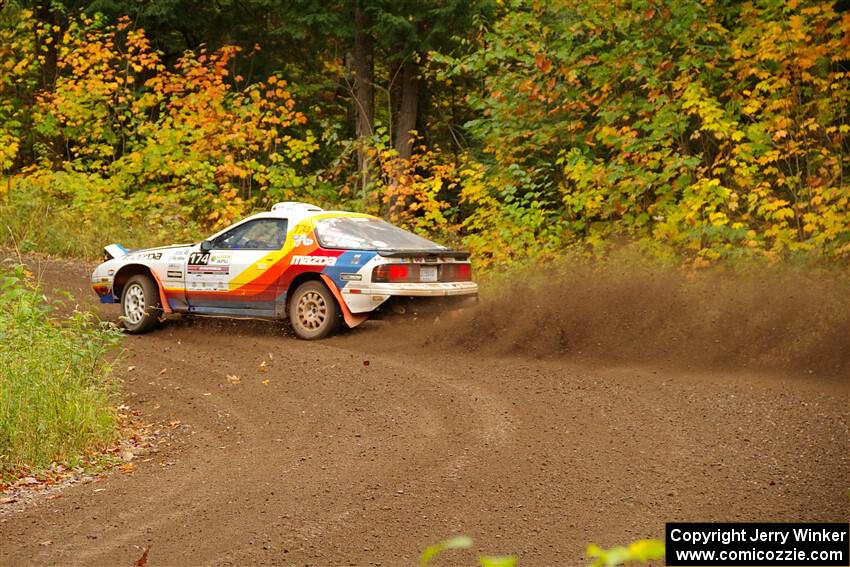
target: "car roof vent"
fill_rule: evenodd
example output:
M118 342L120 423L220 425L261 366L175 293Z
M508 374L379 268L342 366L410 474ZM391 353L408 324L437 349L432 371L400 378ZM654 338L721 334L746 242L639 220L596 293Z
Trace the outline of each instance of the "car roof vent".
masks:
M281 202L275 204L271 207L271 211L291 211L314 212L320 212L324 209L308 203L291 201Z

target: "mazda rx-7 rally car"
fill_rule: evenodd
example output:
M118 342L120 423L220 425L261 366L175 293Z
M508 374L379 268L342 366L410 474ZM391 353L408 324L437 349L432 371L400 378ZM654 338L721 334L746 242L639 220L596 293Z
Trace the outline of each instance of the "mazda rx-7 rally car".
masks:
M371 316L389 312L402 313L428 307L447 308L459 307L477 300L478 285L471 280L469 253L452 250L366 214L322 210L306 203L285 202L274 205L270 211L251 216L197 244L170 246L130 251L115 243L105 247L105 261L92 273L92 286L102 303L121 303L124 327L133 334L152 330L166 313L180 313L232 317L289 318L296 335L303 339L320 339L330 334L341 321L353 328Z

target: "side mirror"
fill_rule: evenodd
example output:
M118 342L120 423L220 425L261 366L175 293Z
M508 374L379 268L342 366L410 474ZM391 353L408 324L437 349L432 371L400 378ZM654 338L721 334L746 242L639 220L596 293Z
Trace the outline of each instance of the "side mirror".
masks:
M212 242L208 240L203 240L200 244L200 250L203 252L209 252L213 247Z

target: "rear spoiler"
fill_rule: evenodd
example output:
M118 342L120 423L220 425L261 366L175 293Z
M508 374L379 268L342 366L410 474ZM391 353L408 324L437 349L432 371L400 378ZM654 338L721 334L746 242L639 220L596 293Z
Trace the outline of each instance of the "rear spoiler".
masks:
M396 258L403 257L411 257L413 256L431 258L447 257L465 260L470 257L470 253L466 251L455 250L413 249L398 250L396 249L378 249L378 254L384 257Z
M114 243L107 246L103 248L104 254L104 261L106 261L117 258L127 255L129 251L125 248L119 244Z

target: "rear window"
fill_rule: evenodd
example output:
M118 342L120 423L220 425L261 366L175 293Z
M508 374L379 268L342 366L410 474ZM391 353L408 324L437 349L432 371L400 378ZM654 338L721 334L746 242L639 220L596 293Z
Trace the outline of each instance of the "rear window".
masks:
M326 248L333 248L363 250L378 250L382 249L401 250L421 250L430 249L445 250L446 248L431 241L397 227L380 219L365 217L338 217L320 219L315 222L315 231L320 244Z

